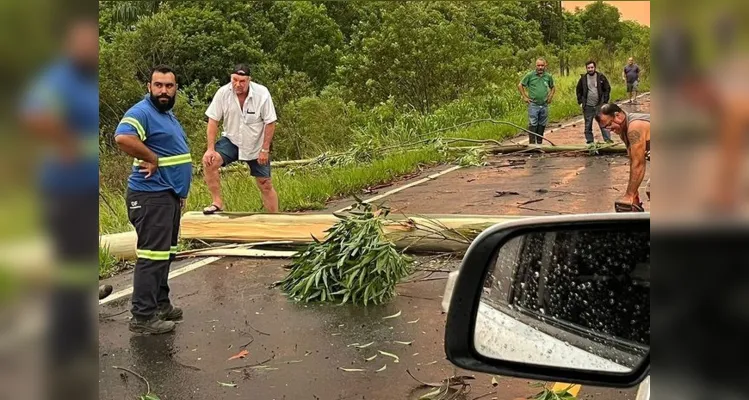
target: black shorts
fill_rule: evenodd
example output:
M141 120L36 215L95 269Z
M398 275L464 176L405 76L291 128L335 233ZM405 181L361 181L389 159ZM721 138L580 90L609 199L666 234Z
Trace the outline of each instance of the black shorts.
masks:
M215 149L221 156L223 160L223 166L227 166L239 160L239 148L231 142L228 138L224 136L219 139L215 145ZM270 178L271 176L270 155L268 164L262 166L256 159L244 161L248 164L252 176L260 178Z
M629 92L637 91L639 82L637 81L633 81L635 82L627 82L627 87L626 91Z

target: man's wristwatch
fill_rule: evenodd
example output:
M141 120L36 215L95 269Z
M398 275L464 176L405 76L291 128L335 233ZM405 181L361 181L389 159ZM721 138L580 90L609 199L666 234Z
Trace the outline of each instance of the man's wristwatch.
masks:
M263 153L267 153L271 152L269 150L261 149L260 151Z

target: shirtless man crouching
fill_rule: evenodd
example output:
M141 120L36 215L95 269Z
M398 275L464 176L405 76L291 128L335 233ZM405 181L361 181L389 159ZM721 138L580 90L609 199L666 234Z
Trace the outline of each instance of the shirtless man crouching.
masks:
M650 114L640 113L628 113L624 111L616 104L610 103L602 106L596 118L600 125L617 134L625 144L630 161L630 170L628 186L624 195L615 202L615 210L619 212L644 211L639 196L639 188L645 176L646 162L650 160ZM650 200L650 179L646 186L646 194Z

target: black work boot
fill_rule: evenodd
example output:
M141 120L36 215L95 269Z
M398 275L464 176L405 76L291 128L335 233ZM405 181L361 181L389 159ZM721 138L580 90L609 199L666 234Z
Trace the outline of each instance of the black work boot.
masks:
M162 308L161 307L157 313L158 318L165 321L174 321L181 320L183 316L183 312L181 308L174 306L170 304Z
M536 135L529 133L529 144L535 144L537 140L537 139ZM529 125L528 128L529 131L534 133L537 132L537 126L531 125Z
M545 125L539 125L538 124L536 133L537 132L539 136L536 136L537 143L539 144L543 144L543 138L545 130Z
M152 317L146 320L134 317L129 324L129 329L131 332L145 334L162 334L171 332L175 329L176 325L173 321L165 321L159 318L158 315L153 315Z

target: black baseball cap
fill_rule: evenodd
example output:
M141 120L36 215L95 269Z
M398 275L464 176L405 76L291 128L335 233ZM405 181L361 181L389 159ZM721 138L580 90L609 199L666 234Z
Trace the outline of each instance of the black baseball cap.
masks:
M241 63L241 64L236 64L232 71L232 74L240 75L241 76L250 76L250 69L249 65Z

